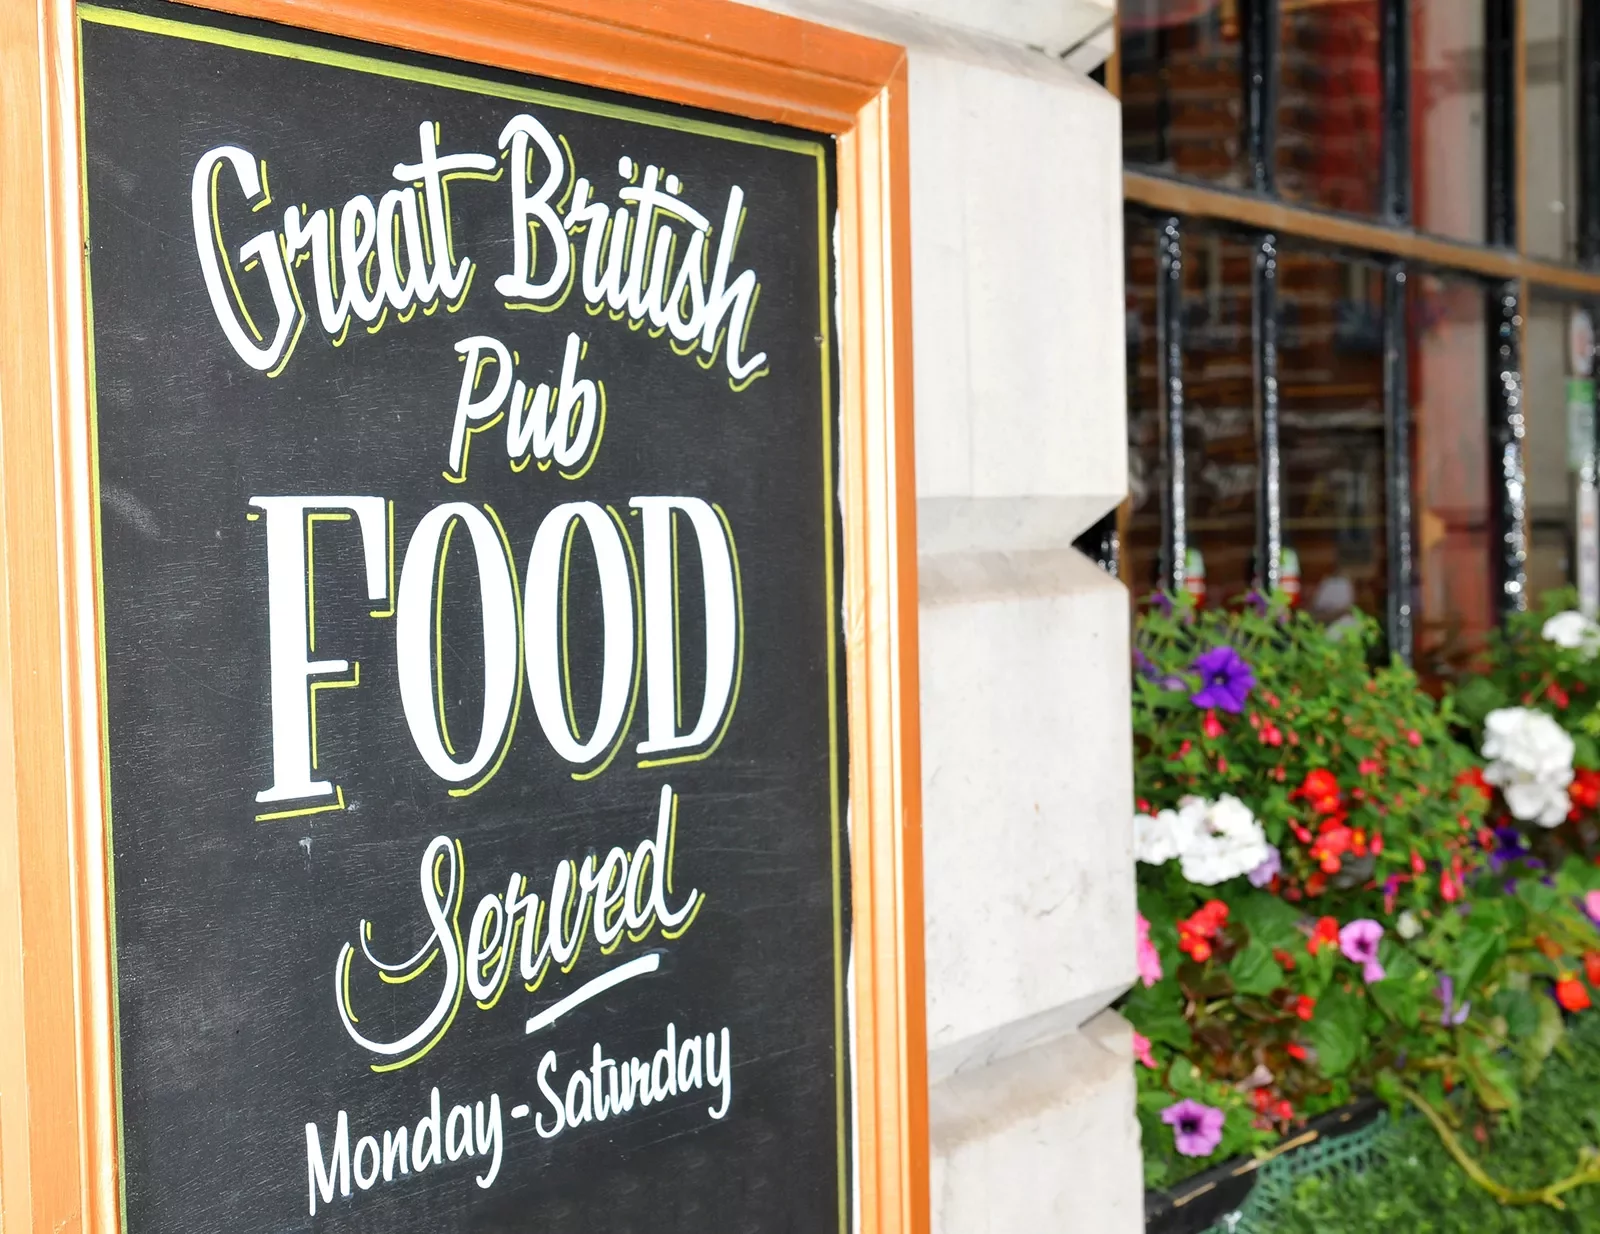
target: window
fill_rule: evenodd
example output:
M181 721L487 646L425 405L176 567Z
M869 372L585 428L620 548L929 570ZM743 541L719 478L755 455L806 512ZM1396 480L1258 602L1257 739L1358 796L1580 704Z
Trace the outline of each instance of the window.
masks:
M1583 48L1600 49L1600 6L1549 0L1124 0L1117 58L1107 75L1123 97L1128 250L1130 500L1109 532L1121 548L1118 567L1140 595L1153 585L1191 590L1218 604L1253 589L1284 587L1324 621L1358 608L1380 618L1392 648L1437 681L1465 671L1499 619L1549 588L1578 583L1586 606L1600 605L1600 513L1596 491L1593 313L1600 293L1600 75L1579 73Z

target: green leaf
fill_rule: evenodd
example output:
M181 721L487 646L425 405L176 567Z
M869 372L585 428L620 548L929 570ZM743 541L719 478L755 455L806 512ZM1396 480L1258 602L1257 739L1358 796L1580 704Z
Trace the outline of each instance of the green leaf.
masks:
M1160 1042L1181 1050L1191 1049L1193 1042L1191 1030L1183 1015L1185 999L1175 980L1168 978L1150 987L1136 986L1120 1010L1137 1031L1154 1042Z
M1516 1111L1520 1103L1519 1094L1505 1061L1476 1038L1461 1035L1463 1046L1461 1058L1469 1080L1481 1104L1488 1110L1499 1112Z
M1361 1055L1366 1044L1363 1032L1364 1013L1361 1000L1335 987L1319 1002L1309 1028L1309 1036L1317 1051L1318 1066L1324 1075L1331 1077L1342 1075Z
M1253 937L1235 956L1229 967L1237 991L1242 994L1267 995L1284 984L1284 971L1272 956L1270 947L1259 938Z
M1504 933L1473 924L1468 927L1457 945L1453 974L1458 998L1466 998L1493 961L1504 950Z
M1523 1061L1522 1078L1524 1085L1531 1085L1537 1078L1545 1062L1564 1038L1566 1031L1565 1020L1554 1001L1546 997L1529 998L1529 1002L1536 1008L1536 1027L1517 1043Z
M1242 897L1232 908L1236 919L1245 926L1253 940L1258 940L1269 949L1276 948L1287 949L1301 940L1298 924L1301 913L1278 897L1265 891Z
M1174 1060L1168 1072L1168 1084L1178 1097L1202 1100L1206 1097L1204 1078L1198 1067L1186 1058L1181 1057Z
M1384 980L1368 986L1368 991L1374 1002L1386 1015L1410 1028L1416 1028L1420 1020L1421 999L1417 985L1408 978L1392 975Z

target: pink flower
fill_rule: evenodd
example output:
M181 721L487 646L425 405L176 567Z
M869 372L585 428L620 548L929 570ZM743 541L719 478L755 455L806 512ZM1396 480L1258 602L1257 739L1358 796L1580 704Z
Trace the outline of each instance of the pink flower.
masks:
M1224 1115L1220 1109L1204 1105L1191 1099L1186 1099L1164 1109L1161 1116L1162 1121L1173 1127L1177 1151L1183 1155L1193 1157L1207 1157L1215 1151L1222 1138Z
M1137 965L1139 975L1146 987L1150 987L1163 978L1163 972L1159 954L1151 942L1149 936L1150 922L1140 914L1136 914L1137 934Z
M1159 1066L1151 1054L1151 1042L1135 1029L1132 1033L1132 1040L1134 1055L1139 1062L1148 1068L1155 1069Z
M1584 910L1595 923L1600 924L1600 890L1594 890L1586 893L1583 900Z
M1382 925L1371 919L1357 919L1346 924L1339 932L1340 949L1347 959L1363 966L1363 978L1368 984L1385 979L1385 971L1378 959L1378 946L1385 932Z

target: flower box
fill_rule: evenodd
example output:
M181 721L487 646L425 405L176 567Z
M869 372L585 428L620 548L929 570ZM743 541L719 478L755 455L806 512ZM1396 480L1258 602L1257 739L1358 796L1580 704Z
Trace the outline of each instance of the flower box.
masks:
M1349 1134L1370 1125L1384 1109L1383 1103L1369 1097L1311 1119L1304 1128L1288 1136L1261 1157L1235 1157L1166 1190L1150 1190L1145 1193L1145 1234L1201 1234L1217 1224L1223 1217L1239 1208L1255 1185L1256 1172L1263 1163L1283 1154L1297 1151L1319 1142Z

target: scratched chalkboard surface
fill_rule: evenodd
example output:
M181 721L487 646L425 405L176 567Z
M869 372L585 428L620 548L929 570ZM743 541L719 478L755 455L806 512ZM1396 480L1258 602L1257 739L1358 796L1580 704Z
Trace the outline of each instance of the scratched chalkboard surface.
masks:
M848 900L832 264L832 142L814 135L145 1L80 8L124 1199L129 1231L290 1231L823 1232L849 1225Z

